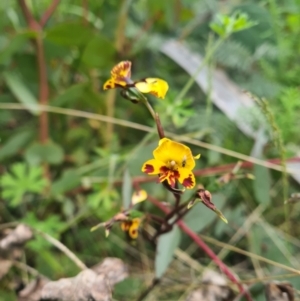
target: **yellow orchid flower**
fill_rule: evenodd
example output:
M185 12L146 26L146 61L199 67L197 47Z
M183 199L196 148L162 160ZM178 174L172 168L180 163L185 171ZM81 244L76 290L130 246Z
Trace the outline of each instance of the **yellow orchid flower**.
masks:
M195 185L195 177L192 171L195 166L195 159L199 159L200 155L194 157L189 147L185 146L185 145L171 140L166 138L164 138L159 141L159 145L153 152L154 159L149 160L144 163L142 167L142 171L150 175L159 175L159 183L167 180L169 185L174 189L177 180L179 182L188 189L192 189Z
M147 78L133 82L131 78L131 61L122 61L114 67L111 71L111 78L104 83L103 88L104 90L113 89L119 87L124 89L134 87L142 93L149 93L159 98L164 99L169 87L167 82L161 79L157 78Z
M138 229L140 225L141 221L141 219L139 218L133 218L132 220L124 221L121 224L121 229L129 234L130 238L132 239L136 239L138 236Z

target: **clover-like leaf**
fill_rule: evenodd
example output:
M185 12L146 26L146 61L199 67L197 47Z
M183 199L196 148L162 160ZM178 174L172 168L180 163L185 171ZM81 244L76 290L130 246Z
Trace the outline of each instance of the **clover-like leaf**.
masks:
M213 22L210 24L210 28L220 36L224 38L228 37L232 33L244 30L256 25L257 23L250 20L247 14L238 12L235 12L232 16L224 15L217 15L217 20Z

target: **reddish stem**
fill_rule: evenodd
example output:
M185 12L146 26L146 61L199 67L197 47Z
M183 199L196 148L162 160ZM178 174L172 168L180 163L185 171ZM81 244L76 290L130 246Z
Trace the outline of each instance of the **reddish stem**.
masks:
M26 4L25 0L19 0L19 2L21 9L28 24L31 29L35 26L39 24L35 21L35 20L33 16L28 8L27 4ZM35 23L35 25L32 24Z
M45 58L44 47L42 39L42 30L45 25L54 12L61 0L54 0L42 16L39 23L35 20L26 3L25 0L19 0L19 3L27 22L30 29L36 32L37 35L35 39L39 79L39 103L42 105L47 105L49 96L49 88L47 78L47 70ZM40 115L40 130L39 137L41 143L46 143L48 139L49 133L48 120L48 116L47 112L42 112Z
M230 163L232 164L227 164L219 166L211 167L195 170L194 173L197 176L209 176L213 175L220 174L231 171L236 165L236 163ZM142 176L138 176L133 178L133 184L138 183L144 183L157 181L157 177ZM254 164L250 162L244 162L241 164L241 168L245 168L250 169L252 168ZM288 162L300 162L300 157L295 157L285 160ZM266 162L269 162L277 164L277 163L281 163L281 159L276 158L274 159L266 160ZM117 181L116 180L115 185L119 185L122 184L122 181Z
M42 35L43 28L55 10L60 1L61 0L54 0L42 16L40 22L35 19L28 7L25 0L19 0L19 4L30 29L36 33L34 40L36 49L38 70L39 82L39 94L38 98L41 105L47 105L49 96L49 88L47 78L47 67L45 57L43 41ZM48 115L46 111L41 112L39 119L39 139L42 144L46 143L48 139L49 135L49 130ZM48 166L44 164L44 172L46 177L49 178Z
M42 40L42 31L38 32L38 36L36 39L36 46L38 66L39 80L39 103L42 105L48 105L49 89L47 79L47 74L45 58L44 52L44 48ZM48 131L48 116L47 112L42 112L40 115L40 142L42 143L46 143L48 139L49 134Z
M88 0L82 0L83 16L83 22L84 26L87 26L88 24Z
M249 301L253 301L248 291L245 290L245 289L235 276L225 264L218 257L200 237L193 231L181 220L177 222L177 223L181 230L191 237L196 244L217 264L222 272L235 284L236 284L241 294L246 296L247 300ZM159 208L167 214L170 212L170 208L165 207L165 205L154 198L150 195L148 195L148 200L150 200L155 206Z
M53 1L46 11L44 13L41 18L39 24L40 22L41 27L44 27L56 9L60 2L60 0L53 0Z

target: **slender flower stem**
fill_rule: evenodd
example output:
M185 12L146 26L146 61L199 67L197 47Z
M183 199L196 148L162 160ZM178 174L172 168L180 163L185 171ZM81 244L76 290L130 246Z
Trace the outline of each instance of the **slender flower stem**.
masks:
M240 292L240 293L245 295L248 301L253 301L248 291L245 290L245 289L235 276L223 262L217 256L201 238L193 231L181 220L177 222L178 226L188 235L189 235L200 248L216 263L224 274L235 284L236 284ZM167 214L171 211L170 210L163 204L154 198L150 195L148 195L148 199L157 207L159 208Z
M142 100L145 105L149 111L152 116L155 122L157 116L154 110L146 97L142 97L144 98Z

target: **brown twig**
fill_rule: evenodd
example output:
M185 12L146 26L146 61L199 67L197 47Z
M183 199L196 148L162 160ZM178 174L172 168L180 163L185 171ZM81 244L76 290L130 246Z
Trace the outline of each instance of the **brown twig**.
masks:
M37 59L38 63L39 83L39 103L42 105L48 105L49 90L47 78L46 62L45 61L44 48L42 39L42 35L41 31L39 31L35 42L36 42ZM40 115L40 134L39 138L41 143L46 143L48 139L49 134L48 125L48 116L47 112L42 112Z
M27 5L25 0L19 0L19 4L26 20L28 24L29 29L36 33L34 40L36 50L38 70L39 84L39 95L38 97L40 105L47 105L49 96L49 87L47 79L47 67L46 63L44 50L43 39L42 34L43 28L53 13L61 0L54 0L49 7L44 13L41 18L39 22L34 18ZM39 139L42 144L45 144L48 140L49 136L49 132L48 113L44 111L40 113L39 120ZM44 165L44 173L46 178L50 178L49 177L48 165Z
M55 11L60 2L60 0L53 0L53 1L46 11L43 14L41 18L39 24L40 22L41 27L44 27L52 15Z
M63 244L59 241L53 237L46 233L36 230L34 230L34 231L45 239L61 251L68 257L82 270L88 269L87 268L87 267L74 253Z
M38 26L39 28L39 25L34 18L27 5L25 0L19 0L19 4L23 13L24 16L28 24L28 26L32 29L37 29Z
M84 26L87 26L88 24L88 0L82 0L83 17L83 22Z

